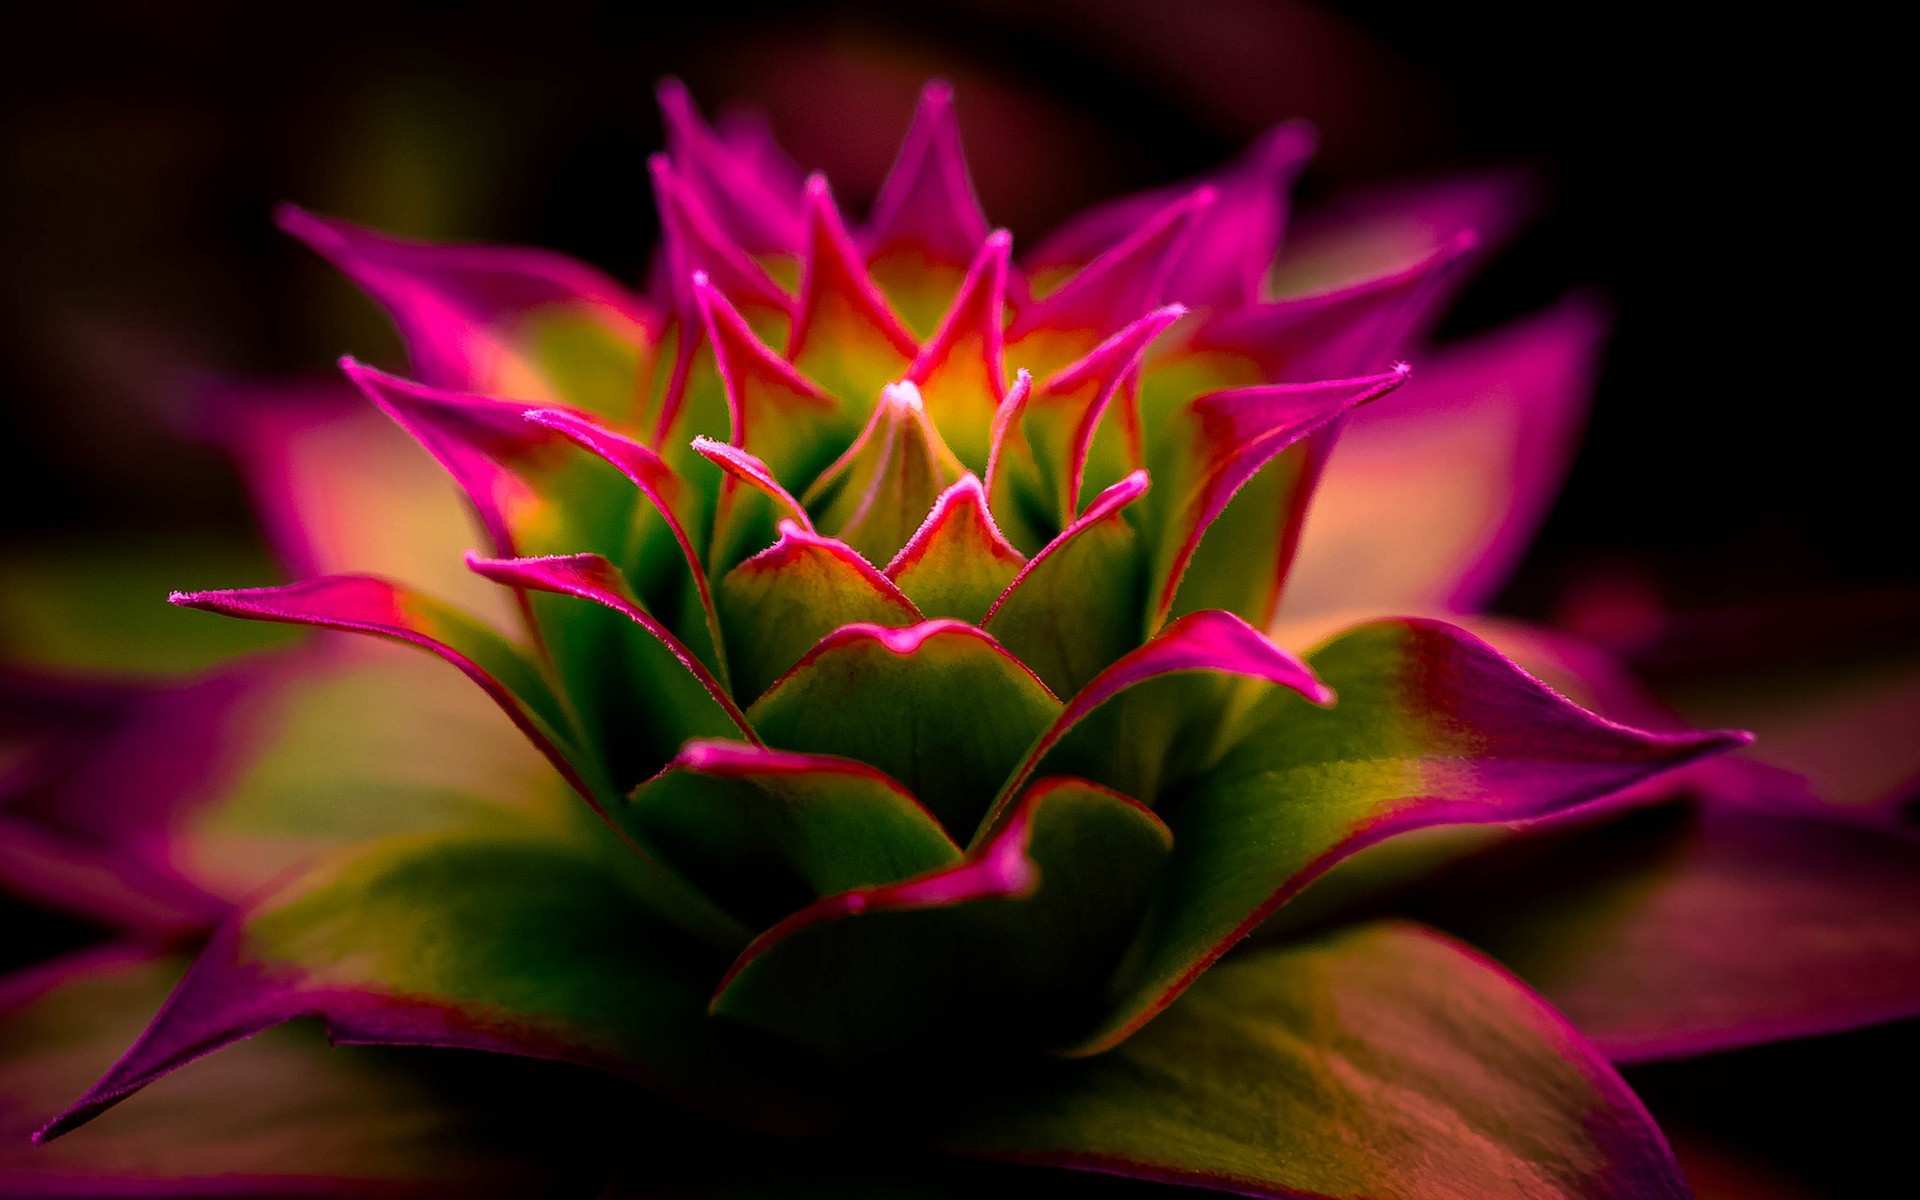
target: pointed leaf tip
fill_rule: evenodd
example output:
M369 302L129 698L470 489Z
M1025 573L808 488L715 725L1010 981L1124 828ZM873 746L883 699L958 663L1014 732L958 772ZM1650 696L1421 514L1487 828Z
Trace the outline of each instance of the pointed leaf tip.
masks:
M954 266L966 263L987 235L988 225L967 169L950 86L931 83L924 88L907 135L875 201L864 239L872 262L901 251L915 251L936 262Z

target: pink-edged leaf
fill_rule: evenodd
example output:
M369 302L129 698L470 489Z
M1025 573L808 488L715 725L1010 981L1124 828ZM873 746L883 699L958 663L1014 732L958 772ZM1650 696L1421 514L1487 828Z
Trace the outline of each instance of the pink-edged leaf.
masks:
M1060 695L1072 695L1103 669L1139 644L1142 616L1140 599L1143 577L1138 535L1122 511L1149 490L1146 472L1137 471L1103 491L1079 517L1028 561L988 610L981 623Z
M1288 616L1366 608L1378 611L1468 610L1483 603L1503 581L1547 511L1569 463L1595 380L1606 321L1593 304L1576 299L1435 357L1393 402L1359 412L1346 422L1308 514L1283 606Z
M628 542L633 492L574 450L573 439L560 431L527 419L527 404L443 390L407 381L347 359L341 365L351 380L434 456L466 494L495 553L505 555L548 553L601 546L616 553Z
M905 379L919 387L932 419L946 441L970 468L983 469L990 454L994 417L1006 393L1007 377L1003 345L1011 236L1000 229L985 239L944 317L906 372Z
M496 633L455 610L399 585L368 576L331 576L278 587L175 593L168 598L174 604L246 619L305 625L387 638L422 649L447 661L481 688L584 797L597 804L598 793L588 780L588 767L564 711L534 662Z
M1033 383L1031 373L1021 367L996 412L991 431L991 444L983 484L996 520L1016 548L1031 555L1060 530L1046 510L1046 487L1040 466L1025 431L1024 414L1031 397Z
M400 329L416 371L431 384L451 390L499 395L535 403L563 403L618 417L630 413L643 367L651 360L655 316L641 299L595 269L557 254L531 249L465 245L439 245L403 240L284 205L276 215L281 226L318 251L386 308Z
M1158 636L1113 663L1076 692L1011 773L982 827L982 836L1002 818L1012 797L1055 748L1095 711L1136 688L1177 675L1197 673L1207 677L1261 680L1322 706L1333 702L1333 693L1317 679L1311 669L1236 616L1222 612L1198 612L1170 623ZM1093 744L1079 755L1097 759L1142 758L1158 760L1171 750L1173 729L1167 729L1150 739L1133 730L1125 745L1105 737L1080 739ZM1146 711L1156 706L1134 706L1152 723L1171 726L1187 713ZM1206 714L1210 728L1199 732L1203 740L1218 740L1225 732L1217 714ZM1106 762L1099 772L1111 779L1113 762Z
M790 522L809 534L817 532L805 505L782 485L767 465L752 454L711 438L698 437L690 444L694 452L720 468L723 476L716 502L709 558L711 572L722 576L777 538L780 525Z
M940 1139L957 1153L1088 1170L1277 1199L1460 1196L1499 1200L1565 1197L1580 1200L1683 1200L1691 1194L1658 1127L1616 1072L1560 1017L1499 969L1465 948L1417 925L1382 923L1341 931L1319 942L1247 953L1212 969L1176 1008L1128 1043L1041 1080L1002 1090Z
M500 1061L496 1072L463 1075L460 1062L425 1051L336 1049L298 1029L271 1031L158 1082L142 1102L119 1109L81 1136L35 1146L30 1136L43 1119L82 1092L135 1039L185 966L131 947L110 947L64 958L0 983L0 1186L9 1197L312 1197L319 1194L504 1198L544 1193L570 1175L595 1169L594 1121L579 1122L577 1074L535 1064ZM461 1093L446 1086L457 1080L481 1087Z
M884 572L927 617L949 617L978 624L1027 562L1006 540L995 525L981 481L969 472L940 495L925 522L888 565Z
M1388 272L1336 290L1287 298L1217 315L1197 328L1189 348L1193 354L1246 356L1258 364L1264 381L1305 382L1377 370L1409 340L1409 334L1437 309L1447 285L1479 242L1474 234L1462 232L1433 253Z
M700 436L692 444L694 450L717 466L730 477L760 492L771 502L779 520L790 520L808 533L815 532L811 518L802 504L780 482L767 464L752 454L735 446Z
M1131 196L1093 208L1045 238L1029 258L1028 268L1037 273L1070 269L1089 262L1139 228L1167 204L1204 182L1216 187L1219 195L1168 287L1168 297L1192 307L1242 307L1255 301L1281 244L1291 186L1313 151L1317 140L1311 125L1297 120L1269 129L1232 165L1198 181Z
M811 1046L868 1053L906 1048L938 1058L1045 1044L1073 1034L1115 963L1171 843L1165 828L1152 813L1126 797L1080 780L1057 776L1026 790L1000 831L957 863L903 881L826 896L768 929L741 953L715 992L711 1011Z
M713 123L715 131L722 142L733 151L737 162L756 173L765 189L797 210L803 190L803 172L779 144L766 114L756 108L735 103L719 111Z
M1012 769L1059 712L1060 704L1035 675L979 628L948 618L897 629L851 623L829 634L749 708L749 720L768 745L803 752L832 754L867 762L902 782L958 836L970 831Z
M694 741L660 774L639 788L620 812L627 828L751 928L763 928L821 896L888 883L956 865L962 854L935 817L900 784L867 764L832 756L791 753L740 742Z
M243 618L301 624L384 637L428 651L459 669L499 705L597 815L618 830L608 806L614 793L613 775L622 765L603 736L581 726L579 695L569 695L570 708L554 695L537 666L499 636L456 611L383 580L341 575L275 588L173 594L173 603ZM697 933L724 939L733 933L731 922L628 839L625 845L640 861L631 874L634 891L665 919ZM541 583L534 571L514 571L514 564L486 564L523 587Z
M843 542L815 534L792 522L782 522L779 539L773 546L737 566L719 581L717 600L727 635L736 688L741 696L756 697L791 668L824 637L841 626L862 622L893 627L918 623L923 615L903 592L866 559Z
M823 175L810 176L806 188L807 233L801 274L800 301L785 357L841 403L843 411L863 414L884 385L899 378L918 353L918 343L900 321L874 283L841 218Z
M686 323L698 322L698 312L691 289L694 273L703 273L732 304L764 318L775 318L783 326L794 310L794 299L731 237L665 154L649 158L649 170L661 223L664 257L676 314Z
M901 149L877 196L862 239L870 262L903 252L934 262L960 266L972 259L987 235L988 224L969 177L949 84L935 80L925 86Z
M931 421L915 384L902 381L884 387L868 423L845 453L823 472L802 499L818 514L818 523L879 565L890 561L910 539L945 488L967 471Z
M758 161L756 149L729 142L705 124L685 87L678 79L663 79L656 90L665 128L668 152L687 188L732 240L751 255L799 254L804 228L797 195L786 193L777 175L771 174Z
M1267 273L1279 250L1287 222L1289 194L1295 180L1316 148L1317 138L1312 126L1300 120L1275 126L1254 142L1231 168L1215 178L1219 194L1167 288L1169 296L1192 307L1238 307L1258 299Z
M1078 512L1083 485L1091 473L1095 487L1104 488L1145 463L1140 416L1133 403L1136 371L1149 345L1187 312L1181 304L1159 307L1123 329L1036 388L1023 411L1024 432L1042 477L1046 480L1059 525L1064 528ZM1115 423L1102 422L1116 394L1124 399ZM1098 431L1108 435L1097 440L1101 451L1092 457Z
M1231 539L1186 580L1211 525L1228 509L1230 500L1282 451L1323 428L1344 413L1399 388L1410 372L1403 366L1384 374L1310 384L1280 384L1209 393L1187 404L1153 454L1154 476L1161 486L1146 517L1153 538L1150 552L1148 610L1149 628L1155 628L1170 615L1212 608L1228 609L1262 624L1271 619L1285 565L1287 504L1260 504L1258 514L1268 517L1249 570L1249 532L1233 522L1222 529Z
M335 856L250 908L215 937L140 1039L87 1093L40 1131L43 1139L65 1134L194 1058L298 1017L319 1018L333 1042L448 1047L563 1061L615 1072L694 1106L750 1123L816 1126L827 1114L794 1094L792 1064L777 1047L706 1020L701 981L725 955L664 927L634 894L629 878L604 851L538 827L509 822L485 832L375 842Z
M472 544L472 516L442 467L394 422L367 407L363 396L342 380L304 386L221 384L209 390L202 419L205 434L230 454L248 488L254 510L275 553L292 578L347 572L369 573L404 581L502 626L518 618L511 596L474 578L460 563L461 553ZM404 522L387 519L395 511L408 514Z
M833 446L847 438L859 420L767 346L703 273L696 273L692 285L702 323L714 352L730 410L730 444L764 461L775 476L794 488L804 487L830 461Z
M1024 366L1050 368L1071 358L1052 360L1040 340L1050 335L1055 341L1064 335L1070 357L1077 357L1097 343L1105 331L1119 329L1161 304L1180 299L1168 291L1205 215L1218 199L1217 189L1204 185L1171 200L1121 240L1054 289L1021 308L1008 332L1009 354Z
M1707 1053L1920 1015L1920 842L1905 834L1869 828L1814 812L1765 811L1710 795L1700 804L1633 813L1542 853L1476 860L1474 876L1444 889L1437 915L1535 986L1615 1061L1634 1062Z
M554 431L616 468L640 491L664 523L678 554L678 564L639 563L635 573L646 580L672 576L691 589L693 603L697 606L698 620L683 620L683 632L693 638L696 656L724 674L725 662L719 651L722 641L706 567L693 539L703 534L699 497L654 451L620 433L582 415L562 410L531 410L524 416L529 422ZM662 588L658 592L676 601L681 598Z
M349 363L348 374L447 467L467 493L496 557L539 557L589 551L613 558L648 605L671 616L670 627L713 669L722 670L702 568L688 524L698 533L702 500L650 450L616 428L567 409L527 409L507 401L438 391ZM584 696L600 691L605 681L598 677L599 641L617 622L574 622L554 613L552 603L522 594L522 611L558 665L565 690Z
M1302 212L1292 224L1270 282L1277 295L1301 295L1339 289L1434 253L1464 230L1474 231L1483 246L1500 246L1517 233L1538 209L1538 182L1528 172L1508 168L1356 190Z
M618 569L599 555L583 554L540 558L490 559L469 556L469 566L482 576L502 584L588 600L617 612L645 631L646 637L628 640L627 680L638 684L647 699L618 728L606 730L606 737L648 741L675 748L690 737L741 734L753 738L744 716L721 681L635 598Z
M1723 733L1651 733L1619 725L1580 709L1526 675L1486 643L1441 621L1402 619L1361 626L1308 655L1308 665L1340 698L1329 707L1317 707L1280 688L1260 698L1236 721L1224 753L1184 785L1180 805L1168 816L1177 840L1162 890L1114 994L1110 1017L1085 1047L1111 1046L1141 1027L1284 901L1345 856L1400 832L1437 825L1538 820L1569 812L1674 767L1741 745L1743 736Z
M700 353L706 344L694 280L702 277L744 315L761 338L783 339L791 328L795 300L719 227L664 154L649 158L649 169L661 222L662 244L655 271L676 315L660 352L662 367L655 372L658 386L650 392L646 418L654 444L673 460L672 448L683 445L688 435L716 434L728 418L724 390L712 355Z

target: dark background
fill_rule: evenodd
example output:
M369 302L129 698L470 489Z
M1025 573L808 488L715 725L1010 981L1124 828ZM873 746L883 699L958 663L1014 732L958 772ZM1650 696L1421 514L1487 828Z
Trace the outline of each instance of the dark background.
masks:
M871 194L927 74L953 78L989 212L1025 240L1091 199L1204 169L1274 120L1303 113L1321 124L1323 151L1304 184L1309 197L1344 185L1469 165L1524 161L1549 182L1549 214L1466 295L1452 326L1465 331L1532 308L1581 283L1613 298L1620 319L1587 443L1543 539L1503 606L1543 616L1585 575L1625 572L1684 605L1815 594L1915 579L1900 338L1892 336L1905 224L1895 224L1869 60L1876 32L1808 21L1737 25L1631 3L1524 15L1429 5L1260 3L1255 0L942 0L904 14L892 3L757 4L720 0L673 6L371 4L318 6L57 4L5 51L0 244L0 452L7 467L0 530L17 544L75 531L245 528L244 504L211 453L171 444L201 377L323 372L340 351L392 356L392 340L368 307L268 223L271 204L285 198L410 234L543 242L638 278L654 239L643 157L661 144L651 85L664 73L682 74L708 109L743 98L764 104L803 165L826 167L846 200ZM1879 273L1893 294L1862 290Z
M662 144L651 89L662 74L681 74L709 110L740 98L762 103L802 165L827 168L846 202L871 196L928 74L953 79L987 211L1025 242L1086 202L1212 166L1274 120L1305 114L1321 125L1323 147L1304 192L1467 166L1526 162L1548 182L1548 213L1467 292L1447 328L1469 333L1588 285L1613 300L1619 320L1587 441L1536 550L1499 604L1528 616L1568 615L1568 596L1600 580L1685 608L1825 603L1871 591L1883 617L1910 624L1916 569L1906 380L1908 213L1894 219L1894 133L1874 52L1891 34L1823 15L1735 25L1652 5L1537 6L1524 15L1437 5L1259 3L1254 0L937 0L903 16L894 3L617 5L567 1L529 8L350 2L318 5L60 3L8 32L0 74L0 563L62 543L128 546L252 530L239 487L217 454L191 440L194 393L208 378L319 376L342 351L392 362L395 343L371 308L269 223L283 198L413 235L546 243L637 280L654 244L643 157ZM1869 1081L1911 1071L1915 1036L1898 1030L1811 1042L1635 1074L1662 1119L1713 1146L1760 1146L1792 1176L1866 1194L1906 1134L1898 1102L1877 1102Z

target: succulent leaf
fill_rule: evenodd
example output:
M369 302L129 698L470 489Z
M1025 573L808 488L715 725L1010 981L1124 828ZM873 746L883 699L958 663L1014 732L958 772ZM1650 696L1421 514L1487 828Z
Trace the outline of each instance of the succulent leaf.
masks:
M794 667L822 639L843 626L861 623L893 627L913 625L922 620L922 613L892 581L846 543L814 534L792 522L781 522L779 541L730 571L720 584L719 600L724 626L735 638L730 647L740 695L754 699Z
M780 1047L705 1020L699 982L714 950L663 926L637 897L617 859L534 830L503 824L490 832L380 842L336 856L250 910L219 934L139 1041L86 1096L50 1123L39 1136L54 1137L76 1127L191 1058L293 1019L318 1016L334 1042L462 1047L577 1063L613 1071L750 1122L785 1126L816 1124L822 1114L779 1082L794 1061Z
M1402 831L1430 825L1521 820L1573 809L1675 766L1744 743L1737 734L1647 733L1598 718L1545 688L1480 640L1442 622L1403 619L1362 626L1308 655L1309 666L1340 698L1321 708L1280 687L1259 699L1235 726L1233 745L1201 775L1186 782L1176 803L1164 805L1176 841L1163 886L1114 992L1110 1016L1084 1049L1113 1045L1140 1027L1287 898L1342 856Z
M1061 711L1060 703L1036 676L979 628L947 618L895 629L869 624L847 624L825 637L748 709L749 720L768 745L783 749L842 756L870 763L907 786L957 838L972 831L1023 755Z
M562 404L610 415L626 411L637 379L648 369L658 318L643 300L589 266L543 250L481 246L450 246L406 241L288 206L278 211L280 225L328 259L386 309L399 328L417 372L428 384L458 392L481 393L541 404Z
M825 1050L889 1054L910 1046L934 1055L1001 1053L1013 1046L1034 1047L1071 1037L1087 1019L1098 990L1090 984L1109 975L1148 896L1171 841L1163 824L1135 801L1082 780L1056 776L1033 784L997 831L959 863L900 882L827 896L771 927L741 954L713 998L713 1012Z
M1658 1132L1595 1051L1512 981L1460 947L1414 925L1374 925L1299 945L1297 922L1231 963L1215 960L1334 863L1404 831L1578 816L1665 770L1742 743L1739 735L1644 732L1586 712L1459 628L1415 617L1358 627L1301 661L1266 635L1337 433L1355 411L1404 383L1403 345L1428 329L1476 242L1474 217L1502 237L1518 210L1507 180L1431 192L1399 229L1362 207L1300 255L1281 255L1291 184L1314 146L1307 126L1280 125L1224 170L1095 209L1018 262L975 198L948 87L931 83L867 221L848 224L821 175L803 178L752 120L710 125L671 80L659 92L670 153L649 160L663 238L649 301L555 255L414 244L292 211L282 219L393 312L423 383L344 363L349 378L451 473L477 518L485 550L465 558L520 641L396 582L335 574L280 588L175 595L188 607L390 637L442 657L482 687L587 804L555 809L545 791L508 803L457 771L400 772L408 786L461 788L410 823L341 822L378 838L310 860L346 836L298 840L276 861L306 872L233 913L135 1048L44 1134L61 1134L191 1058L302 1016L319 1017L335 1040L459 1047L594 1066L732 1123L800 1132L873 1122L960 1153L1267 1195L1681 1196L1685 1191ZM1726 1039L1748 1011L1792 1027L1817 1005L1721 1006L1734 987L1777 982L1766 969L1702 970L1705 1015L1633 1009L1553 949L1560 922L1480 927L1623 1054ZM1446 385L1426 422L1505 428L1521 403L1458 398L1531 363L1561 433L1581 389L1563 329L1496 349ZM1446 536L1401 579L1427 605L1483 596L1531 514ZM178 891L136 853L120 891L149 890L173 918L203 922L239 885L183 870ZM351 547L282 480L284 543L320 565ZM1834 957L1847 1014L1904 1013L1910 970L1884 990L1862 982L1854 949ZM1648 887L1647 913L1690 920L1723 894L1686 871ZM1312 564L1399 551L1337 522L1306 542ZM0 877L43 873L63 848L8 812L36 841L0 846ZM879 1114L872 1098L934 1073L953 1083L913 1111ZM1872 896L1898 896L1895 857L1849 850ZM1775 846L1734 837L1699 861L1764 870ZM1656 963L1676 947L1625 923L1619 935ZM1832 912L1812 901L1781 916L1823 930ZM128 897L97 887L82 899L107 912ZM439 732L425 710L393 732ZM1345 272L1320 256L1359 245Z
M887 566L885 572L927 617L950 617L978 624L1024 566L1027 560L1007 542L994 522L982 484L971 472L942 492L924 523Z
M962 853L935 817L897 782L858 760L774 750L739 742L692 741L662 773L641 786L621 812L625 826L751 927L763 928L814 899L857 888L885 884L958 864Z
M1004 1093L946 1137L959 1152L1020 1162L1045 1163L1273 1198L1472 1195L1497 1200L1544 1196L1623 1200L1681 1200L1690 1194L1663 1136L1619 1076L1559 1017L1497 968L1429 930L1392 923L1356 927L1318 942L1251 953L1219 965L1152 1028L1110 1053Z

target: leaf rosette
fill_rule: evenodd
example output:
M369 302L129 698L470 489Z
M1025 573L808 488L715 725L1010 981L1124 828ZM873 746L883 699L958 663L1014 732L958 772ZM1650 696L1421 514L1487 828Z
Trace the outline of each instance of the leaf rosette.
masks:
M1407 381L1399 348L1429 321L1476 238L1465 222L1374 277L1281 297L1267 283L1310 134L1283 125L1211 178L1090 211L1019 256L974 199L947 90L933 85L865 223L849 224L820 176L802 178L754 127L709 128L675 85L663 90L670 150L650 164L664 242L651 295L544 251L416 244L289 208L281 220L388 309L412 357L406 378L347 360L346 375L453 478L479 530L459 602L435 593L447 563L400 556L393 577L325 573L287 586L176 594L190 608L392 638L440 658L497 704L562 782L440 828L352 844L259 895L228 919L140 1041L46 1136L68 1131L194 1057L297 1017L319 1017L335 1041L464 1047L601 1067L727 1122L789 1132L882 1125L963 1155L1077 1167L1267 1195L1429 1195L1437 1178L1477 1196L1683 1194L1662 1137L1602 1057L1520 984L1443 934L1391 921L1227 953L1309 883L1365 847L1426 826L1529 823L1585 810L1652 776L1741 743L1739 735L1637 730L1579 708L1465 629L1425 617L1369 621L1298 656L1269 636L1315 483L1345 420ZM423 721L418 737L460 739L466 728ZM404 510L359 515L405 533Z

